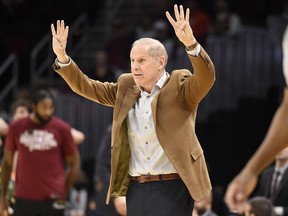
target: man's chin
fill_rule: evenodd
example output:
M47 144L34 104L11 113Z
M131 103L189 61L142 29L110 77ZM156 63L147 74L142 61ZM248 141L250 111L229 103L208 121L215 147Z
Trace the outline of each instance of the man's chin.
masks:
M46 119L42 118L38 118L38 120L40 123L41 124L45 124L49 123L52 118L53 117Z
M44 121L43 123L46 124L50 122L51 118L49 119Z
M42 125L46 125L50 120L42 120L40 121L39 119L39 123Z
M133 78L135 83L138 85L140 85L142 80L142 77L138 77L134 76Z

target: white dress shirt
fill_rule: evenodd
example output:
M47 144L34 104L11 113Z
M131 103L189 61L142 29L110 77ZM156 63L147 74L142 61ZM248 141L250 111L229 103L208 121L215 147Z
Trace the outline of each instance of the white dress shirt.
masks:
M129 143L131 151L131 156L129 166L129 174L132 176L146 175L149 174L153 175L160 174L177 173L174 167L169 160L163 150L156 135L155 127L152 116L151 103L160 90L162 88L167 77L165 72L152 90L150 94L144 91L140 88L141 92L140 97L135 103L133 107L129 111L127 119L128 131L128 135Z

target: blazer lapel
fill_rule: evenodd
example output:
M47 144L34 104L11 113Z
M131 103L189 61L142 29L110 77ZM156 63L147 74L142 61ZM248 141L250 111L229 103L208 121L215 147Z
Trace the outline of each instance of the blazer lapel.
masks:
M272 178L273 180L274 166L272 170L271 168L269 171L269 173L266 177L265 183L265 187L264 196L267 196L267 198L270 194L271 188Z
M118 122L120 123L118 124L122 124L123 121L126 117L129 111L138 98L139 98L140 94L140 89L135 85L134 84L133 88L128 89L123 99L122 105L121 106L119 110L119 113L117 121Z
M155 129L156 127L156 109L158 98L161 93L161 89L159 92L152 101L151 104L152 115L154 123ZM162 87L162 89L165 87L168 82L170 78L170 77L169 73L166 72L167 77Z
M156 127L156 110L157 102L160 92L159 92L152 101L151 104L152 116L154 123L155 129Z

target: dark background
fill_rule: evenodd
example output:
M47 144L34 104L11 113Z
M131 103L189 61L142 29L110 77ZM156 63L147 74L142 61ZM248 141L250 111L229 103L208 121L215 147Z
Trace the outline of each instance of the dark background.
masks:
M213 185L220 185L225 187L231 179L243 166L264 138L274 113L281 99L283 86L271 86L267 91L267 98L240 98L238 107L233 110L219 110L210 114L208 119L204 122L199 122L196 127L199 139L204 149L210 172ZM72 0L23 0L21 1L9 1L8 5L0 1L0 66L9 54L14 52L18 55L20 62L20 69L19 73L20 81L20 88L29 86L29 54L31 50L46 33L50 31L50 24L59 19L64 19L68 24L73 22L83 11L89 15L89 25L93 26L97 21L98 16L103 9L105 1L95 0L84 0L80 1ZM241 0L234 1L229 1L231 11L237 13L241 18L243 25L249 25L257 27L265 27L268 16L272 14L281 14L285 8L282 6L288 1L282 0ZM207 12L210 18L213 19L213 0L203 0L199 2L202 9ZM90 171L95 168L90 166L94 163L93 158L87 158L84 162ZM1 107L9 107L9 102L1 101ZM183 1L171 1L171 6L174 3L181 4L187 3ZM5 79L1 78L0 83L1 87ZM103 127L99 123L98 127Z

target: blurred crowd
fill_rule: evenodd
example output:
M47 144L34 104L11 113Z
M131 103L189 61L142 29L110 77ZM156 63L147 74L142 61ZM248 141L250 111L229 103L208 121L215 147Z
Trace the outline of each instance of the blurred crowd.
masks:
M94 25L99 9L104 6L104 1L81 1L81 4L72 1L0 0L0 65L10 53L16 52L19 57L21 69L26 75L22 74L22 81L27 82L27 72L29 68L27 57L32 48L37 42L49 29L50 24L57 19L64 19L70 23L82 12L88 12L90 25ZM114 19L112 26L113 33L93 55L93 61L86 65L86 75L93 79L110 82L115 82L120 75L129 69L130 65L129 54L132 42L143 37L151 37L157 39L163 43L168 53L169 61L166 70L169 72L178 67L177 63L182 56L183 47L175 37L173 31L165 17L161 16L166 10L171 11L176 1L163 1L159 0L155 2L155 7L150 13L146 11L139 15L139 24L136 28L130 29L128 21L121 17ZM283 33L288 21L288 0L260 1L239 1L217 0L195 1L183 1L183 5L190 8L190 23L195 36L200 44L204 47L208 37L236 37L244 25L250 25L266 27L272 39L276 43L281 43ZM68 198L66 212L67 216L101 216L126 215L125 208L125 198L113 199L110 205L106 206L105 198L109 182L110 163L103 163L103 158L111 157L109 145L111 128L109 127L103 137L96 160L97 169L93 174L93 182L89 181L87 176L91 174L81 170ZM251 211L250 216L259 216L288 215L288 152L285 148L275 159L275 163L261 174L259 184L249 199ZM210 196L195 204L193 216L216 216L237 215L237 213L230 212L224 201L225 187L216 185ZM0 131L1 159L3 152L3 148L9 125L19 113L23 112L28 115L32 111L25 91L18 94L13 103L7 105L12 108L10 113L0 117ZM13 208L13 194L10 194L10 203ZM23 102L16 106L16 102Z

